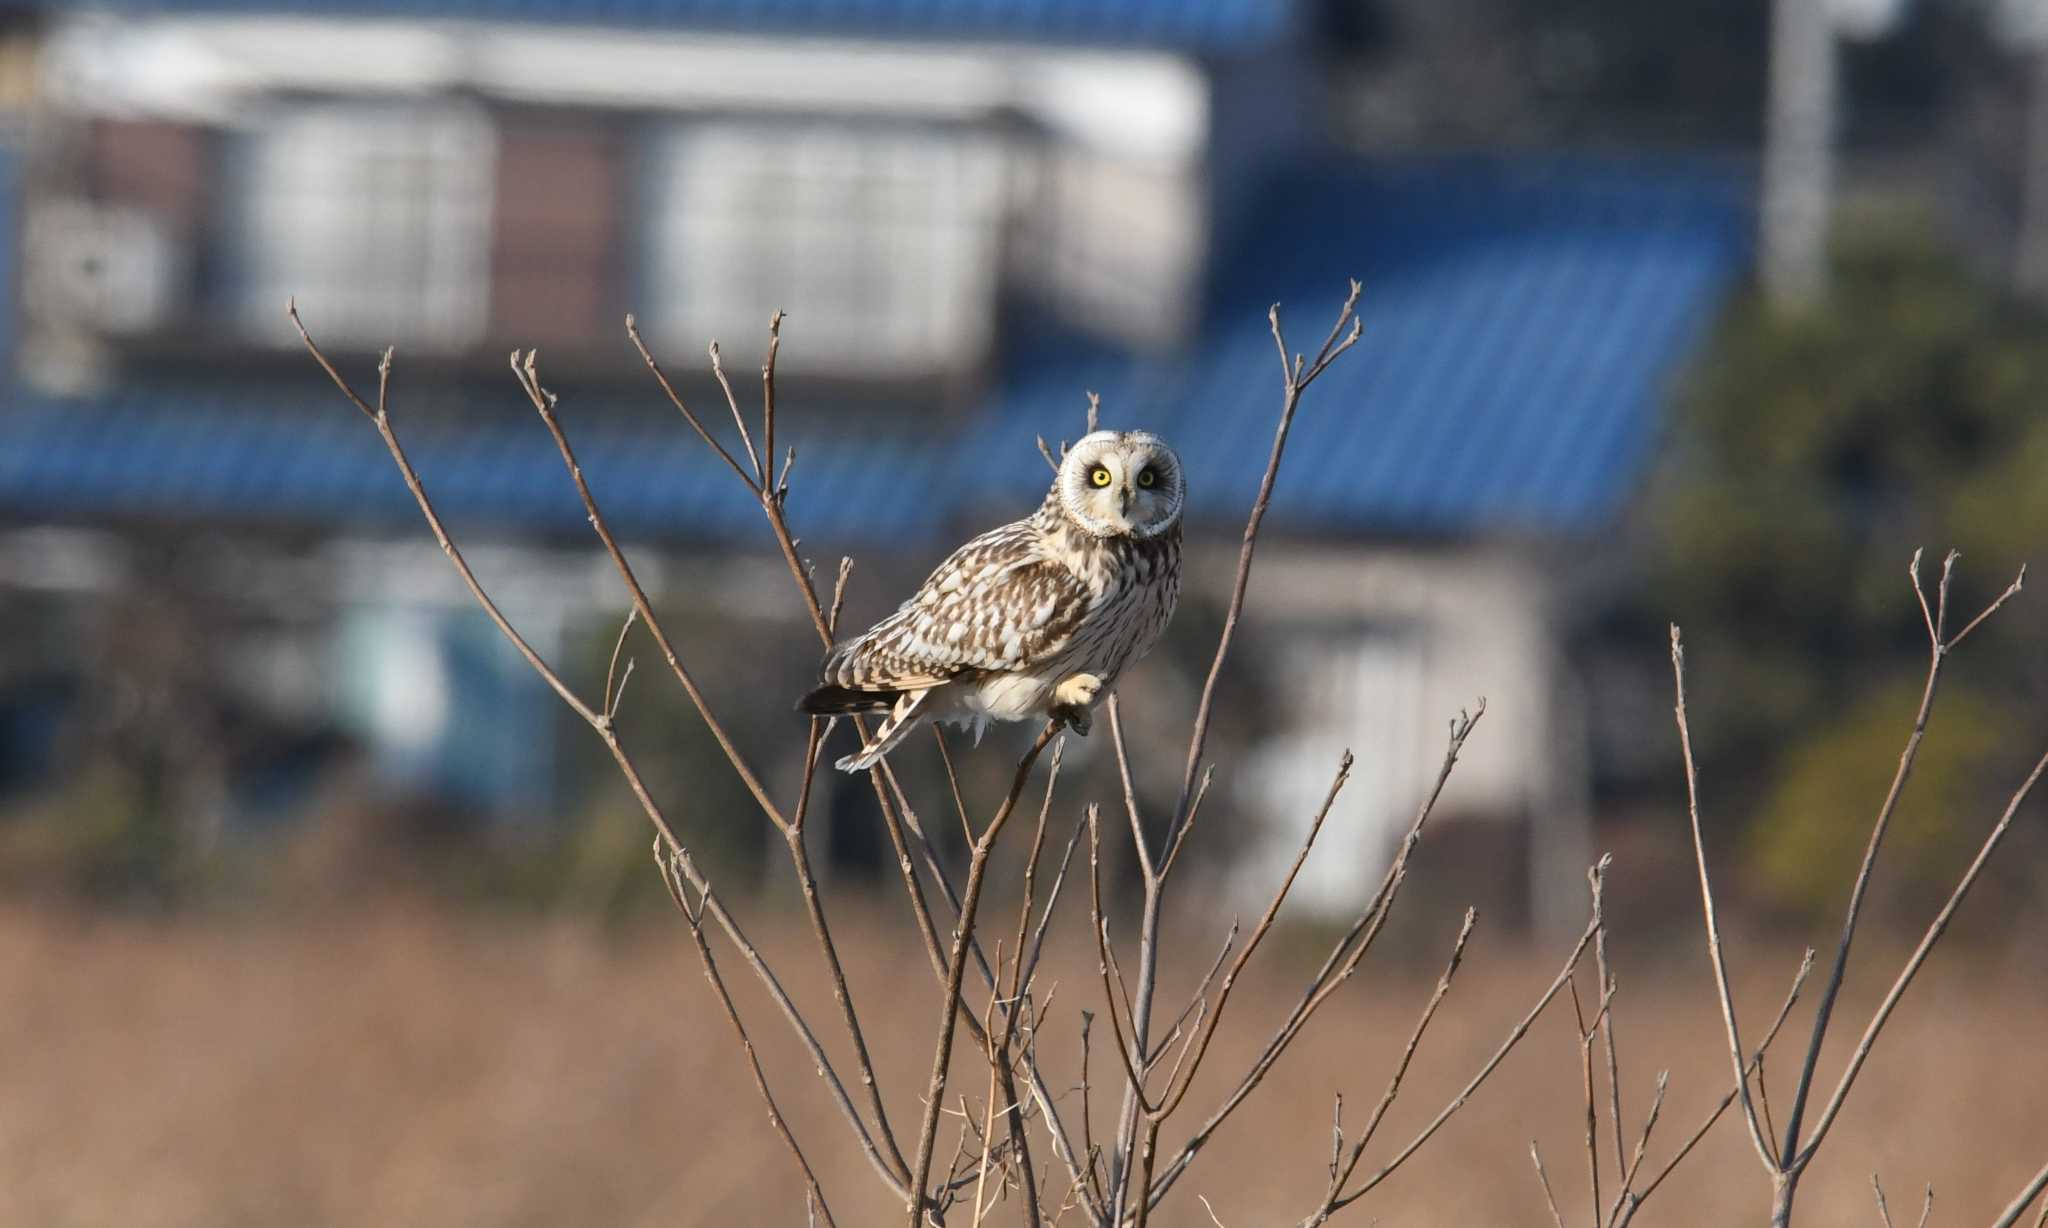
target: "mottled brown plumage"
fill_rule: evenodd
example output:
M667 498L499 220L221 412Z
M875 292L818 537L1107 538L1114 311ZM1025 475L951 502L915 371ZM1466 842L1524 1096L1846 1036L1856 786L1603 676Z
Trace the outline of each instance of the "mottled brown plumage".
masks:
M889 715L862 750L837 762L845 771L869 768L923 718L971 724L978 735L989 721L1060 717L1085 734L1091 708L1132 662L1149 650L1172 616L1180 580L1180 516L1186 493L1178 459L1157 436L1103 431L1086 436L1067 453L1044 503L1030 516L984 533L953 552L900 608L865 633L834 648L821 671L823 685L806 696L799 707L822 715L887 710Z

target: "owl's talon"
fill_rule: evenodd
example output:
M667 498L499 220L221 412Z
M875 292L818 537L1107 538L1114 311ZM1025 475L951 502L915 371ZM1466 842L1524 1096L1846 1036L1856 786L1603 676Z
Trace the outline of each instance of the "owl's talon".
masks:
M1067 678L1054 689L1052 714L1080 736L1086 737L1092 724L1091 707L1099 696L1104 681L1093 673L1078 673Z
M1067 678L1056 687L1054 693L1055 702L1061 706L1086 710L1095 702L1103 686L1103 680L1093 673L1078 673Z

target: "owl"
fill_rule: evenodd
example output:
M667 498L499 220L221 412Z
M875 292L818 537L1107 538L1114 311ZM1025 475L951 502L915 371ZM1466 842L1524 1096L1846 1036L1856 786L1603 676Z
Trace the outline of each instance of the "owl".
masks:
M1113 688L1122 671L1152 648L1170 619L1178 597L1185 483L1179 458L1160 438L1150 433L1105 431L1088 434L1065 453L1044 503L1029 516L978 535L950 555L900 608L861 635L832 648L821 669L821 685L801 699L799 709L814 714L888 713L867 743L835 765L848 772L869 769L926 719L970 726L977 740L990 722L1055 718L1085 736L1094 703Z

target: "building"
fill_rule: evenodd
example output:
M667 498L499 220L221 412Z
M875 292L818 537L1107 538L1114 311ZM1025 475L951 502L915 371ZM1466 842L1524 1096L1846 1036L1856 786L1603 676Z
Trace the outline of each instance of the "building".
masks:
M1044 487L1034 439L1078 434L1086 389L1101 393L1106 421L1158 429L1183 452L1197 504L1193 599L1219 599L1271 433L1279 379L1265 308L1279 301L1301 346L1359 276L1366 336L1303 408L1263 549L1254 634L1276 700L1231 788L1273 819L1276 850L1308 819L1341 744L1359 753L1352 795L1304 898L1334 907L1374 876L1436 763L1441 720L1485 694L1491 714L1448 804L1461 815L1539 824L1536 909L1577 908L1587 804L1563 637L1573 592L1642 479L1669 379L1746 258L1745 187L1714 168L1665 158L1345 157L1323 143L1314 15L1287 0L135 0L51 8L41 47L40 123L16 165L18 304L0 438L7 582L64 601L125 586L198 530L221 545L193 567L288 629L246 639L256 707L338 712L387 773L494 808L531 809L552 790L544 695L466 610L381 449L306 362L282 312L289 296L332 352L358 369L396 343L406 438L445 516L468 534L503 599L545 646L620 610L552 449L503 371L508 348L539 345L609 519L722 607L745 609L761 581L733 548L759 545L758 513L659 401L619 327L628 310L678 371L717 336L733 371L753 373L770 310L786 308L781 418L800 451L789 511L823 557L851 550L912 578L958 533L1028 508Z

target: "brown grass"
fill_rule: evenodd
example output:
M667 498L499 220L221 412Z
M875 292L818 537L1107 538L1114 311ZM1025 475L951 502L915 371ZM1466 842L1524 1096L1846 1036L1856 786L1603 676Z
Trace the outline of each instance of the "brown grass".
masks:
M476 917L394 903L358 914L171 921L23 911L0 914L0 1223L41 1225L802 1224L802 1201L681 932L666 924L604 934L574 922ZM1894 1025L1801 1196L1801 1223L1875 1224L1867 1173L1880 1170L1896 1207L1936 1184L1936 1225L1984 1223L2048 1154L2048 997L1958 950L1939 960ZM1163 1214L1166 1225L1208 1223L1194 1194L1205 1193L1229 1228L1290 1224L1316 1200L1328 1147L1329 1094L1339 1089L1362 1118L1433 976L1420 957L1407 969L1369 968L1324 1014L1249 1109L1221 1134ZM1569 1222L1586 1222L1577 1057L1567 1016L1545 1018L1493 1084L1408 1168L1340 1222L1432 1225L1547 1224L1526 1147L1538 1138ZM1722 1090L1727 1064L1701 952L1631 953L1623 935L1618 1006L1627 1113L1640 1116L1659 1065L1673 1069L1659 1159ZM1461 1081L1555 968L1553 951L1506 952L1481 929L1481 954L1462 974L1374 1154L1399 1143ZM912 1124L939 993L915 951L848 916L841 944L895 1114ZM734 960L727 963L743 1009L753 1007L777 1090L830 1191L843 1224L895 1217ZM1732 1117L1646 1209L1640 1224L1760 1223L1769 1191ZM1220 1080L1244 1059L1300 970L1272 967L1245 987L1211 1068ZM1047 955L1060 986L1045 1047L1051 1071L1070 1071L1076 1010L1099 1007L1091 962L1075 948ZM1749 1017L1772 1010L1797 951L1736 969ZM763 924L763 944L786 968L808 970L816 957L794 927ZM1861 1019L1881 977L1871 970L1850 980L1845 1019ZM956 1087L978 1097L984 1084L964 1052ZM956 1119L943 1124L940 1157L950 1156Z

